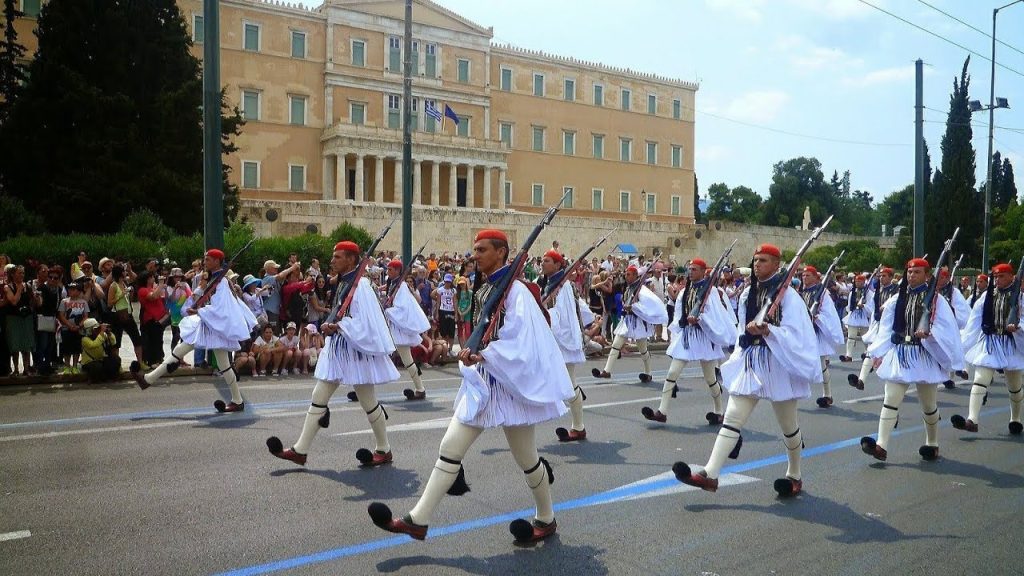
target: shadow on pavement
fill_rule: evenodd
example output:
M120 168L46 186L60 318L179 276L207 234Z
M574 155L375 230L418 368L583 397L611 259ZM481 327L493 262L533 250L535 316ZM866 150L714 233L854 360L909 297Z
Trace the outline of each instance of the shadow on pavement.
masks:
M485 576L506 576L514 574L546 574L555 573L554 563L560 565L562 573L594 575L598 576L610 574L608 569L598 558L605 551L588 545L578 546L570 546L562 544L557 533L545 541L528 548L524 547L506 553L484 558L465 556L453 558L438 558L422 555L395 558L379 562L377 568L379 572L388 573L411 567L430 567L438 569L436 573L441 574L445 573L444 568L458 569L470 574Z
M899 464L888 464L887 466L908 468L938 475L949 475L975 479L987 482L989 487L1005 489L1017 489L1024 488L1024 476L998 471L986 466L954 460L942 456L939 461L934 463L922 462L914 464L905 463Z
M864 515L854 510L848 505L839 503L804 492L799 497L792 499L779 499L775 503L765 506L750 504L732 506L715 504L685 506L686 510L692 512L723 511L739 511L758 512L829 527L839 531L839 534L827 536L828 541L847 544L862 543L887 543L899 541L934 539L957 539L956 535L907 534L887 524L879 519Z
M345 501L384 500L412 497L418 494L420 486L419 476L416 472L401 469L389 466L374 468L359 468L343 470L296 468L277 470L270 472L271 477L280 477L292 474L311 474L360 490L363 494L343 496Z
M588 440L564 443L560 442L538 448L540 453L555 455L563 458L565 464L586 464L619 465L626 464L627 460L620 452L625 449L632 447L632 444L616 441Z

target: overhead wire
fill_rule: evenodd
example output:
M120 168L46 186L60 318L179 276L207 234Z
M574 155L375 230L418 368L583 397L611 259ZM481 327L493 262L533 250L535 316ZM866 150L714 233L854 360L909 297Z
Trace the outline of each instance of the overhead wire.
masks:
M1019 53L1024 55L1024 51L997 38L993 38L991 34L972 25L941 9L923 0L918 0L918 2L948 17L973 30L980 33L990 39L994 39L998 43Z

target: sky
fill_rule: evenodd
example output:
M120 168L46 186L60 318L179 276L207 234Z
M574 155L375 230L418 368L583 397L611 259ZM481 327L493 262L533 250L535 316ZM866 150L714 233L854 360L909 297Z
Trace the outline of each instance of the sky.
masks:
M934 166L941 165L940 147L953 84L971 50L970 97L989 103L992 10L1012 0L817 0L434 0L441 5L485 27L494 27L492 41L697 82L695 164L702 198L710 184L745 185L767 197L774 163L801 156L818 158L826 178L849 169L853 188L870 192L876 202L914 181L914 60L924 60L924 131ZM997 38L1011 46L996 44L996 77L995 95L1008 97L1011 108L995 110L995 149L1011 160L1018 175L1024 174L1024 5L1024 1L999 11ZM986 177L988 112L978 112L972 121L979 185ZM956 46L867 5L879 7L962 46ZM986 33L976 31L938 11L943 11ZM322 0L301 0L305 5L318 6ZM1018 189L1024 190L1024 178L1017 178Z

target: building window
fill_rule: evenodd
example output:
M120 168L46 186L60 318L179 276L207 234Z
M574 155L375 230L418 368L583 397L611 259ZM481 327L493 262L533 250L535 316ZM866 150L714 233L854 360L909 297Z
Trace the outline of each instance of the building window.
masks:
M681 100L677 99L673 99L673 119L681 119Z
M351 64L354 66L365 67L365 56L366 42L359 40L352 40L351 45Z
M243 49L247 51L260 51L260 27L258 24L248 23L244 23L244 40Z
M533 151L544 152L544 143L545 129L542 127L533 126Z
M26 17L37 18L41 9L41 0L22 0L21 5L21 11Z
M645 198L645 210L647 214L652 214L656 213L656 194L652 193L646 193Z
M673 168L681 168L682 147L674 145L671 148L671 164Z
M502 67L500 74L500 90L508 92L512 91L513 77L511 69Z
M630 212L630 197L631 193L628 191L620 191L620 212Z
M465 116L459 117L459 123L457 126L457 135L464 137L471 137L471 118Z
M402 70L401 61L401 40L399 37L394 36L389 37L388 64L388 69L393 72L399 72Z
M411 105L410 125L412 131L419 130L418 115L418 108L419 98L412 98Z
M193 15L193 30L192 39L194 44L199 44L204 42L205 32L204 15Z
M596 159L603 159L604 155L603 150L604 135L594 134L593 137L593 157Z
M647 107L647 114L655 115L657 111L657 98L655 94L648 94Z
M425 73L428 78L437 78L436 55L436 44L426 44L425 49L426 53L425 60Z
M504 189L505 205L507 206L512 203L512 181L506 181Z
M565 196L565 200L561 207L570 209L574 207L574 188L569 186L564 186L562 192L563 196Z
M575 84L575 80L567 78L564 81L564 100L569 101L575 101L576 97L575 96L576 89Z
M500 141L506 144L510 149L513 145L513 125L510 123L501 122L503 123L499 123L499 137Z
M459 59L458 62L457 78L458 82L463 83L469 83L470 79L470 61L467 59Z
M253 90L242 90L242 105L241 110L243 118L247 121L256 121L260 120L260 92Z
M260 187L260 166L258 162L254 161L242 161L242 182L241 186L244 188L255 189Z
M575 137L576 133L571 131L563 131L563 153L566 155L575 155Z
M532 204L535 206L544 206L544 184L533 184L532 191Z
M648 141L646 144L647 146L647 150L646 159L648 164L653 165L657 164L657 143Z
M290 115L289 120L290 124L295 125L305 125L307 97L303 96L289 96L289 111Z
M352 125L365 125L365 110L366 106L365 103L358 103L352 102L350 105L350 117Z
M289 165L289 191L306 191L306 167L303 165Z
M681 213L681 197L677 195L671 196L671 215L675 216L679 216Z
M627 162L631 162L631 140L626 138L620 138L620 161Z
M543 74L535 73L533 75L533 95L535 96L544 97L544 82L545 78Z
M399 95L393 94L388 94L388 109L387 124L389 129L401 129L401 99Z
M412 76L416 76L419 75L419 41L413 41L412 43L411 64L412 68L411 73Z
M603 210L603 189L594 188L592 191L592 210L599 211Z
M631 107L631 91L627 89L622 89L620 93L621 105L621 109L624 111L630 111Z
M595 83L594 88L593 104L596 106L604 106L603 93L603 86Z
M306 43L306 33L298 31L291 31L291 57L303 59L307 57Z
M437 121L428 112L431 110L437 110L437 105L435 100L429 99L425 99L424 102L425 115L424 120L424 131L428 133L434 133L436 130Z

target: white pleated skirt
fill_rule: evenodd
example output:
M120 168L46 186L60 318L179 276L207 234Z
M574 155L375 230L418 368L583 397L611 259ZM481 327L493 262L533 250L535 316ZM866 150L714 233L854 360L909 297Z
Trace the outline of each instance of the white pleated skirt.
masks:
M923 346L901 343L895 345L882 357L882 361L876 372L877 376L884 381L911 384L918 383L937 384L943 382L949 378L949 374L941 368L939 364Z
M1024 369L1024 350L1018 349L1016 345L1016 339L1009 335L986 335L982 334L979 340L966 351L965 360L968 364L992 369L1019 370Z
M350 345L344 336L336 334L327 337L325 345L318 359L314 374L315 379L351 386L368 384L377 385L389 383L397 380L401 377L388 354L372 355L362 353Z
M202 321L200 315L190 315L182 318L179 327L181 340L197 349L235 351L240 350L240 344L238 340L226 336L219 331L212 328Z
M397 326L389 320L388 323L395 346L406 346L411 347L419 345L422 341L422 336L418 333L406 330Z
M508 387L491 376L481 365L478 364L474 367L487 386L487 393L484 398L477 400L466 390L469 385L464 382L455 400L455 417L464 424L480 428L492 428L502 426L521 426L532 425L556 419L565 414L568 410L564 402L534 403L524 399L510 391ZM478 402L479 406L469 407Z
M586 362L586 357L583 349L577 350L569 350L559 345L560 351L566 364L580 364Z
M754 345L744 349L738 347L729 360L722 364L720 368L723 379L723 387L732 395L752 396L773 401L782 401L809 398L811 394L810 383L802 380L793 378L775 358L767 345Z

